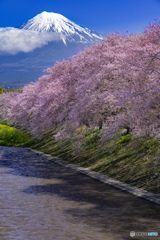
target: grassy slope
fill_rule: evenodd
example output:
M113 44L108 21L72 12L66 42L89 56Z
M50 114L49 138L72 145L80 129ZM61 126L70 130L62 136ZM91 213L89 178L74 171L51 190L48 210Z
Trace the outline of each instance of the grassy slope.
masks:
M63 159L79 165L93 170L130 184L134 186L140 187L152 192L156 193L160 193L160 159L159 161L160 153L160 144L157 139L153 139L135 138L130 134L122 135L117 140L113 137L107 145L100 148L99 145L100 134L101 134L99 130L89 131L86 130L80 133L83 138L82 144L80 145L75 135L72 139L67 138L63 140L55 141L53 132L49 132L44 135L41 139L33 139L29 141L26 145L27 146L52 155L57 156Z

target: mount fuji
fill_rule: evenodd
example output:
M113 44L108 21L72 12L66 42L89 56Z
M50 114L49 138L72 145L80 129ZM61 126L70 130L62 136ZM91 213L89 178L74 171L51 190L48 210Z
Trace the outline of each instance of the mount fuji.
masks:
M25 23L22 24L18 27L19 29L30 30L41 32L52 32L60 34L61 39L63 40L66 45L66 39L69 41L78 41L78 40L83 43L94 42L102 38L101 37L101 36L92 30L83 27L71 21L62 15L60 14L49 12L45 12L45 11L40 14L39 14Z
M18 88L22 88L26 84L32 82L43 74L43 70L54 65L58 61L62 61L63 59L67 59L73 55L77 54L81 50L82 50L87 46L91 46L93 43L98 42L102 39L102 35L101 35L90 29L79 25L68 19L62 15L57 13L49 12L44 11L16 28L11 27L9 28L0 28L0 42L3 42L3 47L0 43L0 87Z

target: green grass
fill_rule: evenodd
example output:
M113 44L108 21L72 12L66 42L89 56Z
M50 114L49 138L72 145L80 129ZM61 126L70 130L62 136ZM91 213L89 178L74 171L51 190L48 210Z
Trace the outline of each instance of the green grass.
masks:
M23 132L20 131L15 128L12 127L4 124L0 124L0 145L5 146L21 146L25 144L29 139L28 135L23 133Z

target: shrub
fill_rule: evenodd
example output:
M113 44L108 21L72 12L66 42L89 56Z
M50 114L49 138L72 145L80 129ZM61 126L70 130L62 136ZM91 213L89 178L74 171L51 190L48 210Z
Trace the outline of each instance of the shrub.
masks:
M9 146L16 146L23 145L26 141L27 143L28 137L28 136L20 131L19 131L16 129L12 127L6 125L2 125L1 123L0 128L0 145Z

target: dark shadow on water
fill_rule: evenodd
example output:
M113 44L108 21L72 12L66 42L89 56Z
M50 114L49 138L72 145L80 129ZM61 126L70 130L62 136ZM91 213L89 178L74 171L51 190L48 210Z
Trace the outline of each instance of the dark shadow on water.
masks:
M41 195L55 195L64 200L64 205L66 201L71 201L71 207L65 210L65 214L68 214L68 219L74 216L75 223L82 222L99 229L103 232L112 233L118 236L124 237L121 239L131 239L128 232L133 231L146 232L151 231L160 233L160 206L139 198L93 179L87 176L65 167L63 167L36 154L27 149L23 149L23 157L21 148L6 148L0 147L1 156L0 157L0 166L3 167L10 168L7 173L25 177L32 177L46 179L57 179L61 181L58 183L43 185L35 185L27 187L22 191L26 194ZM73 207L72 206L72 201L79 203ZM147 239L153 239L153 237L147 237ZM140 239L135 237L134 237L134 239ZM141 239L145 239L143 236Z
M104 232L117 234L117 238L118 240L118 235L122 237L123 235L123 239L129 239L129 232L132 230L142 232L146 232L151 230L149 229L154 229L154 231L160 232L160 223L159 218L160 214L160 207L141 199L124 192L111 187L104 184L98 181L91 179L86 176L79 174L75 174L71 172L66 176L62 174L63 180L66 180L61 183L57 184L51 184L35 186L30 186L22 191L25 193L36 195L56 195L66 201L71 201L71 207L65 210L65 214L69 214L68 218L72 217L76 223L82 222L92 226L100 229ZM78 202L78 207L72 207L72 201ZM90 206L87 208L82 206ZM133 239L139 239L138 237ZM58 178L61 179L60 175Z

